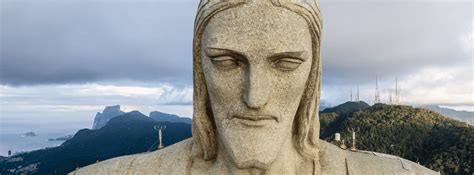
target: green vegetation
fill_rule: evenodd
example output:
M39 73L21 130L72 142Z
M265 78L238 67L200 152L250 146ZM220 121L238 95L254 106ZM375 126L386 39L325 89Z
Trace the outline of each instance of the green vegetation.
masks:
M348 147L351 143L351 135L349 129L356 129L357 140L356 141L356 148L363 150L368 150L396 155L412 161L417 162L433 170L442 172L442 174L466 174L471 175L474 171L474 127L465 124L465 123L445 117L438 113L426 109L414 108L410 106L376 104L374 106L350 112L339 112L336 110L326 110L331 112L323 111L320 116L321 120L321 138L328 141L333 142L333 135L336 133L341 133L341 139L345 140Z

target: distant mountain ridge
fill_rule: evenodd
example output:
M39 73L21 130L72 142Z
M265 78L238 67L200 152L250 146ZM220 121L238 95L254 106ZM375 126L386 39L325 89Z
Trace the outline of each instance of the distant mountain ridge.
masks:
M120 109L120 105L116 105L112 106L106 106L102 113L98 112L95 117L92 128L94 131L103 127L112 119L118 116L125 114L125 112ZM180 122L189 124L193 123L191 118L182 117L172 114L165 113L157 111L152 111L154 112L150 112L149 117L159 122Z
M153 111L155 112L150 112L149 117L157 121L164 122L178 122L190 124L192 123L192 119L191 118L181 117L173 114L169 114L157 111Z
M453 109L440 107L439 105L423 105L425 106L420 106L421 108L425 108L439 113L445 116L455 119L465 122L470 123L468 124L474 125L474 112L464 111L455 110Z

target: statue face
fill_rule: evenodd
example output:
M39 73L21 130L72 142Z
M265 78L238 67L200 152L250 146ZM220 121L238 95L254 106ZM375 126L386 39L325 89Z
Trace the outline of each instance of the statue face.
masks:
M248 168L267 169L278 156L283 144L291 144L293 123L310 71L313 56L311 38L307 23L302 17L286 9L263 3L264 4L247 4L222 11L213 16L206 27L201 43L201 51L202 65L214 118L217 129L218 141L220 152L225 154L239 168Z

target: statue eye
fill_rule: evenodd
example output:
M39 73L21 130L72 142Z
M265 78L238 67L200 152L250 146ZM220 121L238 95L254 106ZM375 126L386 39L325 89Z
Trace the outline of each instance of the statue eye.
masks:
M239 66L239 62L237 60L230 56L218 56L220 57L213 58L211 59L213 64L219 68L226 69L231 69L235 68Z
M303 62L302 60L294 58L282 58L277 60L273 63L273 67L284 71L292 71L297 69Z

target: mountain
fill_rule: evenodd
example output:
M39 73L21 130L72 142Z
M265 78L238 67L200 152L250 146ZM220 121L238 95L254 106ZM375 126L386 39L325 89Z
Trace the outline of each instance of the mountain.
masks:
M153 111L155 112L150 112L149 117L159 122L174 122L179 123L179 122L183 123L190 124L192 123L192 119L184 117L180 117L176 115L172 114L163 113L158 111Z
M356 129L356 147L361 150L366 150L390 154L402 157L411 160L436 171L440 171L443 174L462 174L471 175L474 171L474 127L467 125L464 123L444 116L438 113L427 109L417 108L409 106L377 104L370 107L349 113L345 110L341 111L334 110L329 113L320 113L321 125L321 138L340 146L342 144L333 140L335 133L341 133L341 139L345 140L345 145L352 146L350 129Z
M319 107L319 111L322 111L326 109L326 108L330 108L331 106L327 101L321 100L320 103Z
M353 101L349 101L334 107L324 109L324 110L320 112L325 113L329 113L334 112L340 114L350 113L370 107L371 106L362 101L356 101L358 102Z
M460 111L452 109L446 108L441 107L437 105L424 105L426 106L421 106L419 107L424 108L432 110L441 114L448 117L462 121L466 122L472 125L474 125L474 112L464 111Z
M107 123L109 121L113 118L123 114L126 113L120 110L120 105L116 105L114 106L108 106L104 109L102 113L98 112L95 117L94 122L92 128L94 130L100 129L100 128L104 127Z
M97 130L83 129L77 132L73 137L57 147L39 150L20 154L7 158L0 159L0 174L61 174L65 174L72 171L77 167L81 167L103 160L123 155L127 155L156 150L157 140L158 136L157 132L153 129L155 125L166 125L166 129L163 130L163 142L165 146L171 145L187 138L191 137L191 125L183 123L158 122L148 117L137 111L133 111L116 117L112 119L103 127Z
M324 117L320 117L320 126L321 134L320 132L321 137L327 137L332 135L333 134L337 131L341 129L341 122L345 121L346 118L353 112L369 108L371 106L366 103L367 102L359 101L357 102L353 101L349 101L334 107L328 108L327 108L320 112L320 113Z

